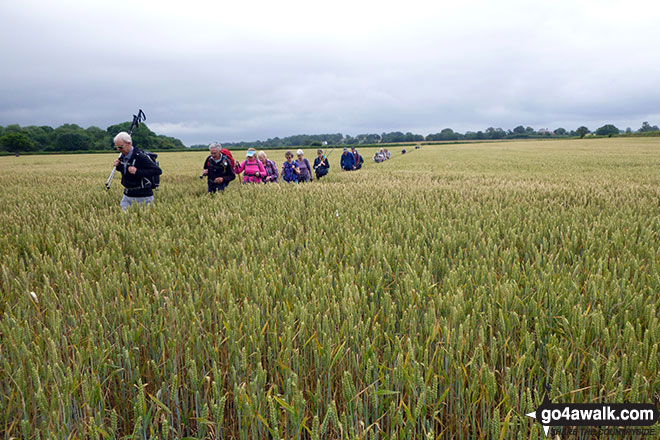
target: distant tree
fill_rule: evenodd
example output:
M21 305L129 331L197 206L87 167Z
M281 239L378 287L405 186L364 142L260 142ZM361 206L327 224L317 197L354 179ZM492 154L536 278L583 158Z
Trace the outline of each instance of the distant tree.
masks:
M536 133L534 129L531 127L529 126L525 128L525 133L527 133L529 135L535 135Z
M584 138L585 135L589 133L590 133L590 131L587 127L583 126L580 126L579 128L575 130L575 132L580 138Z
M354 145L358 144L358 139L353 137L349 135L347 135L344 140L344 143L350 145Z
M660 128L657 126L652 126L646 121L644 121L641 127L638 131L641 132L645 132L656 131L660 130Z
M7 151L15 153L29 151L31 151L35 148L32 142L24 133L10 132L4 134L0 139L0 145Z
M442 140L457 140L458 138L458 134L454 132L451 128L445 128L440 133Z
M398 132L383 133L382 138L382 142L385 143L405 142L405 137L404 133L400 132L396 131ZM348 143L350 142L345 142Z
M57 128L61 130L72 131L79 131L84 130L79 125L75 124L64 124Z
M90 139L91 144L89 149L98 150L102 150L107 148L107 146L112 144L112 137L106 131L94 126L91 126L84 130L84 134Z
M631 127L627 127L625 131L627 133L632 133L632 131Z
M50 140L49 132L42 127L32 126L23 127L22 132L33 142L35 150L42 150L46 148L49 144Z
M5 127L4 133L21 133L22 131L20 125L16 124L10 124Z
M607 124L601 127L600 127L596 130L596 134L600 136L607 136L611 137L613 135L618 135L619 133L619 129L613 125L611 124Z
M84 134L72 132L59 134L56 141L56 146L58 151L71 151L86 150L90 149L90 139L86 136Z
M560 128L555 129L554 132L555 135L562 136L567 135L567 130L563 128L560 127Z
M492 127L489 127L486 131L486 137L490 139L502 139L506 137L506 133L503 129L499 128L496 129Z
M513 129L513 133L518 134L523 134L526 132L524 127L521 124Z

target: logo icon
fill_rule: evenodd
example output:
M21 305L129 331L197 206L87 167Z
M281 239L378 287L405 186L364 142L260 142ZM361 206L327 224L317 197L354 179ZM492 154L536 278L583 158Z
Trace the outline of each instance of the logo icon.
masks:
M544 397L539 407L534 411L526 414L526 416L536 419L543 427L546 437L551 427L562 426L595 426L599 427L608 426L636 427L651 426L657 423L659 414L656 405L649 403L552 403L548 396L550 391L548 386L544 385Z

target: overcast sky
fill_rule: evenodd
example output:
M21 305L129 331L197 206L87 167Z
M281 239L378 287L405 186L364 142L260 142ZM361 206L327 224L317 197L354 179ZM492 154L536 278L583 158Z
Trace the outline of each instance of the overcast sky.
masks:
M592 130L606 123L638 129L643 121L660 125L660 1L499 0L421 1L304 0L254 1L142 0L86 1L0 0L0 125L58 125L69 122L106 129L107 125L129 120L139 107L145 111L151 130L180 138L186 144L263 139L297 134L340 133L351 134L409 131L425 135L450 127L458 131L479 130L491 126L509 129L521 124L539 129L587 125Z

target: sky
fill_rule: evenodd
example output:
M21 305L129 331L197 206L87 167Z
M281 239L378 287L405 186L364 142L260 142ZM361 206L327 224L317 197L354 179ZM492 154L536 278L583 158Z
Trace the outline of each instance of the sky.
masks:
M181 139L186 145L255 140L299 134L342 133L351 135L400 131L428 135L449 127L459 132L483 130L489 126L511 129L519 125L553 129L560 127L574 129L583 124L593 130L607 123L638 129L644 121L660 125L660 2L642 1L519 0L405 1L370 0L186 1L153 0L77 1L0 0L0 124L43 125L58 126L64 123L102 127L131 119L140 107L147 114L147 125L154 131Z

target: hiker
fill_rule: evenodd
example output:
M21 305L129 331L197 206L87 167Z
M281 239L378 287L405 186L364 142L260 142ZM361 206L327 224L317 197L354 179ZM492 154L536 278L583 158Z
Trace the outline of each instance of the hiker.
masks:
M384 161L385 159L384 152L382 148L381 147L380 151L375 153L373 157L374 162L376 163L380 163Z
M298 175L300 171L296 164L293 160L293 154L290 150L285 152L285 161L282 167L282 176L283 180L289 183L298 183Z
M210 155L205 160L203 168L202 177L207 175L208 181L208 193L215 193L218 191L223 191L231 181L235 179L235 175L231 159L225 154L221 152L221 145L217 143L211 143L209 146Z
M364 161L361 155L359 154L354 146L351 146L351 154L353 155L354 159L354 166L356 170L357 170L361 169L362 165L363 165Z
M114 138L114 144L117 150L121 153L121 157L114 160L114 166L122 175L121 184L125 187L120 204L122 210L126 211L128 207L134 204L148 205L154 202L153 190L156 185L155 177L161 175L162 171L155 160L153 159L143 150L133 146L131 136L126 132L120 132Z
M243 178L243 183L258 183L262 182L262 178L266 176L266 171L263 165L256 157L256 150L253 148L249 148L246 153L246 160L242 163L236 166L234 170L236 174L244 173Z
M279 175L275 162L267 158L265 151L260 151L257 153L257 157L264 167L266 172L266 174L262 180L265 183L276 183L278 179Z
M296 153L297 155L297 159L295 162L299 170L298 177L298 182L306 182L313 181L312 168L308 160L304 157L304 153L302 149L298 149Z
M386 160L391 158L391 154L388 149L384 149L384 156Z
M349 151L348 153L348 149L345 147L342 154L340 162L341 169L345 171L351 171L355 170L355 166L354 157Z
M323 153L323 149L317 149L317 157L314 161L314 168L317 179L319 179L324 176L328 174L329 166L330 168L329 162L327 158Z

